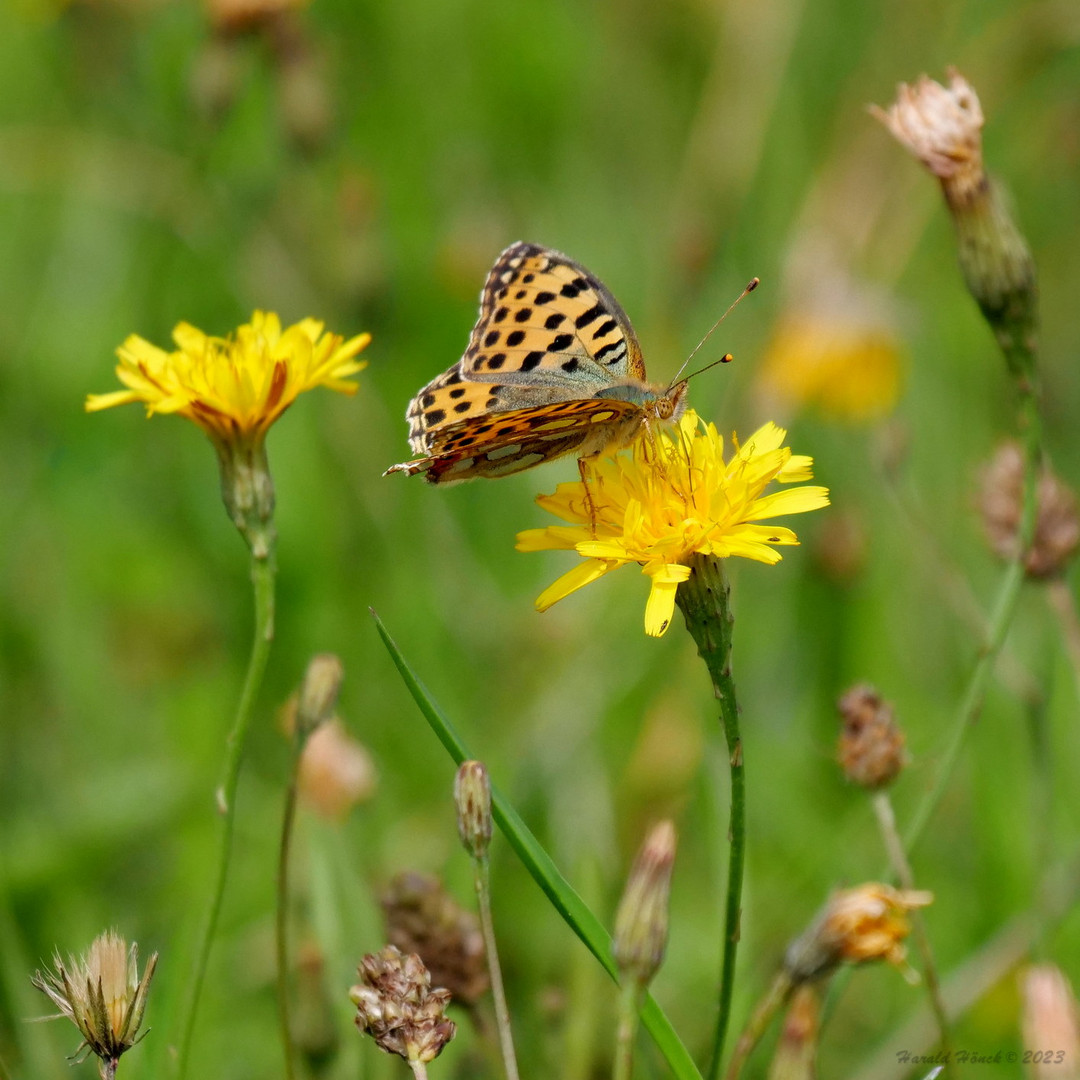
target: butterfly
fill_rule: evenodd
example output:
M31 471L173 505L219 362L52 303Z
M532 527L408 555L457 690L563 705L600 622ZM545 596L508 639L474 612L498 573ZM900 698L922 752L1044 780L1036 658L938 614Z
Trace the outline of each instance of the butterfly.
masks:
M588 270L562 254L539 245L519 242L508 247L497 259L482 290L480 313L463 356L455 365L420 390L407 407L411 450L423 457L391 466L386 473L423 474L427 482L448 484L473 478L506 476L567 454L588 458L629 444L642 426L657 420L677 420L685 408L686 380L664 388L648 383L639 343L626 314L607 288Z

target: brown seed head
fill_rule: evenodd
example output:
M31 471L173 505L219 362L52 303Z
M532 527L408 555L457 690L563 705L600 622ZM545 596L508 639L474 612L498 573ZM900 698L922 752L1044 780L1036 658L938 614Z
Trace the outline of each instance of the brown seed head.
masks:
M1080 544L1080 522L1075 494L1047 467L1043 467L1037 489L1037 517L1033 542L1025 561L1027 575L1033 578L1045 578L1062 574ZM1000 558L1013 560L1019 552L1019 529L1021 517L1024 466L1022 450L1015 442L1002 443L991 461L982 471L980 501L985 532L990 546Z
M350 988L349 996L357 1008L356 1024L360 1030L371 1035L383 1051L397 1054L408 1061L428 1062L434 1059L454 1036L457 1026L444 1015L451 996L447 989L430 989L430 976L422 961L416 954L403 955L394 945L388 945L379 953L365 955L359 968L361 983Z
M632 868L617 912L613 948L615 960L623 976L635 980L641 987L649 984L661 964L665 952L668 929L668 907L671 879L676 849L676 832L672 822L665 820L653 827L639 853Z
M905 914L910 910L927 905L932 901L932 893L900 890L881 883L868 883L851 889L837 891L829 899L808 929L788 947L784 963L787 974L797 984L826 974L843 962L857 963L883 959L905 970L906 951L902 943L910 931Z
M955 69L949 68L948 88L923 75L914 86L899 83L896 101L886 110L872 105L870 111L908 151L942 182L948 197L964 201L982 186L985 181L982 158L981 130L984 120L979 100L974 90Z
M886 786L894 780L906 763L905 742L904 735L895 722L891 704L883 700L875 688L867 684L860 684L849 689L837 702L842 721L842 728L838 748L838 760L849 780L871 790Z
M490 781L485 767L480 761L465 761L459 768L455 776L454 791L459 835L464 845L474 859L481 859L486 857L493 830Z
M388 940L403 952L418 954L423 960L434 983L449 990L455 1001L471 1006L488 990L489 982L483 937L477 917L457 904L436 877L413 872L405 872L394 876L381 900L386 920Z
M34 986L48 996L64 1016L76 1025L84 1038L81 1046L99 1057L102 1078L114 1075L118 1058L136 1043L146 1003L147 992L156 966L157 954L151 956L140 981L137 966L137 944L129 946L115 931L108 931L95 939L84 956L78 959L70 957L65 965L57 952L54 958L55 972L36 971L31 980Z

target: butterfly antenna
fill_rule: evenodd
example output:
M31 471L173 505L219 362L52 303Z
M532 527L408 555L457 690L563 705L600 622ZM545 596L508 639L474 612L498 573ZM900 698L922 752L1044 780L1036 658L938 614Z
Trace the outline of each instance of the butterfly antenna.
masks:
M760 283L759 277L754 277L718 320L713 325L689 355L671 381L672 387L679 381L684 371L697 353L706 343L714 332L735 307L751 292L757 288ZM720 363L730 362L733 358L729 353L722 358L692 373L687 379L691 378Z

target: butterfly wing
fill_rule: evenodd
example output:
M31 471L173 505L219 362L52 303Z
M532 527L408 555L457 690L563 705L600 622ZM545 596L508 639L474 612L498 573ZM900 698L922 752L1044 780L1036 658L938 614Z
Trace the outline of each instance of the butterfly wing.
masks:
M509 247L497 258L481 293L481 310L462 361L463 377L495 382L556 386L565 390L565 399L590 396L598 389L629 376L644 381L645 373L640 346L626 313L604 285L588 270L559 252L534 244L518 242Z
M479 477L497 477L511 474L569 453L581 456L598 452L610 444L621 441L641 422L642 408L630 402L587 398L475 417L447 425L432 434L428 457L392 466L387 472L423 473L430 483L449 483Z

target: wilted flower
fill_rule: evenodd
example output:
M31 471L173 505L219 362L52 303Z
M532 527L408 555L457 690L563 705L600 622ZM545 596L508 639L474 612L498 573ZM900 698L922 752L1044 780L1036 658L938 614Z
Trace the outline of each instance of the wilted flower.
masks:
M36 972L32 979L33 985L48 996L64 1016L76 1025L84 1039L78 1050L86 1049L98 1056L102 1080L111 1080L115 1073L120 1056L135 1044L145 1008L147 993L157 963L157 952L151 955L141 979L138 974L136 943L130 946L115 932L107 931L94 940L86 954L78 960L71 956L65 965L58 952L54 958L54 972Z
M320 725L307 739L301 755L298 780L300 797L309 806L330 820L342 820L352 807L372 797L377 784L376 768L369 752L362 744L350 735L340 719L334 717Z
M958 256L965 282L995 334L1013 374L1031 380L1035 374L1036 272L1031 253L1002 192L984 170L981 137L983 115L976 92L955 69L950 69L948 89L923 75L915 86L899 85L896 102L886 111L872 106L872 113L939 181L957 232Z
M798 544L797 536L788 528L756 524L766 518L809 511L828 505L827 488L807 485L763 495L769 482L791 483L811 479L811 459L782 446L786 431L769 422L757 431L725 462L722 439L712 424L705 425L688 409L673 432L651 430L636 441L630 453L581 461L588 488L581 482L560 484L553 495L539 497L536 502L569 524L519 532L517 550L574 549L587 561L557 580L535 602L540 611L619 566L636 562L652 582L645 615L645 632L656 637L664 633L671 621L678 586L691 575L689 562L696 553L717 557L737 555L772 565L782 559L775 546Z
M1026 574L1034 578L1051 577L1062 573L1080 545L1080 520L1075 494L1045 465L1040 472L1036 491L1037 513L1033 540L1025 559ZM982 473L980 501L985 532L992 549L1001 559L1012 560L1019 555L1024 479L1023 453L1017 444L1011 441L1002 444Z
M839 700L838 707L843 725L838 748L838 758L847 778L867 789L880 788L892 782L906 763L904 735L895 722L892 706L882 698L875 688L864 683L850 688Z
M870 883L833 893L810 927L788 947L783 965L792 982L797 984L827 973L843 962L857 963L884 959L906 971L906 949L902 943L910 931L906 912L927 905L933 900L929 891L900 890L884 884Z
M430 976L421 959L415 954L403 955L394 945L388 945L379 953L365 955L359 968L362 984L352 986L348 995L357 1008L356 1024L360 1030L371 1035L383 1051L397 1054L410 1062L426 1063L438 1056L446 1044L454 1037L456 1025L445 1017L445 1010L451 998L447 989L430 989Z
M665 820L653 827L639 852L631 871L617 912L613 945L614 958L622 974L643 987L648 985L660 967L667 944L669 894L676 849L676 832L672 822Z
M460 906L436 877L415 872L401 872L392 879L381 899L387 927L387 939L404 953L415 953L421 957L434 983L447 989L456 1002L472 1006L488 989L490 981L487 969L483 935L476 915Z

